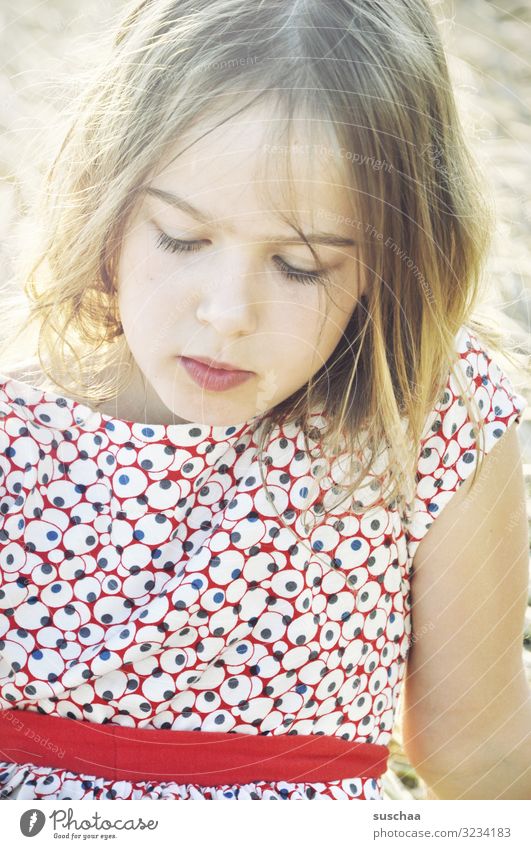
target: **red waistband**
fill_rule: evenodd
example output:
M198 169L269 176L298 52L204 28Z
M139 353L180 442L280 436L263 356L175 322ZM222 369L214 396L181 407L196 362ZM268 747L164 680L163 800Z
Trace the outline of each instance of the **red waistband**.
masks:
M272 780L315 782L359 777L378 778L386 769L389 751L387 746L372 743L350 742L336 736L283 734L273 735L162 729L130 728L108 723L104 724L47 715L31 710L0 710L0 759L16 763L27 763L92 775L113 780L146 781L152 780L196 784L206 786Z

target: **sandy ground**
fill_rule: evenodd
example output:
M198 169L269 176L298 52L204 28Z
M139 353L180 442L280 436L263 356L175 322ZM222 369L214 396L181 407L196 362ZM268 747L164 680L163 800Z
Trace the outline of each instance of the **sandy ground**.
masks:
M488 263L493 303L519 328L529 334L531 319L531 72L528 49L531 38L531 6L527 0L456 0L432 3L443 34L460 110L474 150L487 176L498 215L497 237ZM0 194L0 280L8 279L13 271L12 259L18 247L13 238L13 225L28 205L39 179L42 156L53 142L53 129L66 114L69 93L73 91L71 76L91 62L93 34L108 28L109 20L123 8L123 0L92 0L84 4L58 0L1 0L0 11ZM531 479L531 413L529 409L520 430L528 490ZM406 774L408 765L397 752L397 773ZM409 794L404 785L389 787L389 795ZM414 776L409 781L413 795L422 795ZM531 616L528 622L528 644L531 648ZM523 390L531 400L529 388Z

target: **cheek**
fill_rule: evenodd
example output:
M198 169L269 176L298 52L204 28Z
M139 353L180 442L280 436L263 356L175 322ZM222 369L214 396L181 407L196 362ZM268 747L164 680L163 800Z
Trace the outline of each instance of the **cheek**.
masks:
M140 291L150 292L152 286L163 281L164 277L168 277L171 270L171 255L157 247L155 233L141 217L138 221L133 222L123 242L119 265L119 275L120 283L136 293Z
M326 315L318 342L318 349L325 359L329 356L339 343L349 323L357 303L357 300L349 296L342 295L344 297L334 297L333 302L329 300Z
M307 298L304 303L296 302L288 298L279 298L265 320L263 327L265 334L264 341L270 333L269 355L283 370L288 360L291 370L297 370L312 357L317 348L317 342L319 327L322 321L317 304L310 304Z
M150 246L141 244L139 239L129 245L125 245L120 261L118 284L118 301L120 313L125 330L125 323L131 324L139 321L143 324L149 324L163 316L167 316L170 293L168 286L168 274L163 272L167 265Z

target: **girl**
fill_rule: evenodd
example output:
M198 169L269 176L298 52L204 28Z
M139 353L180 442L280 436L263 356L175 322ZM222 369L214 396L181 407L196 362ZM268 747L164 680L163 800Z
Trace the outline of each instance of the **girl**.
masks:
M525 406L482 339L497 343L474 316L490 223L463 141L436 26L426 0L373 3L351 0L144 0L129 7L49 169L38 213L43 238L26 277L30 316L7 342L0 394L1 673L0 782L4 799L380 799L398 698L404 684L404 746L435 798L524 798L529 795L528 761L531 702L520 656L526 577L524 493L516 427ZM32 325L39 333L28 361L12 351ZM492 625L480 639L478 616Z

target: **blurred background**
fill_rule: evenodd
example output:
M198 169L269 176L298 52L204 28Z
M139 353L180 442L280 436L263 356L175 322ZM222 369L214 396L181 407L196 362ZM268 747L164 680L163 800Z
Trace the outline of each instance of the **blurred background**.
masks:
M513 326L531 338L531 66L528 55L531 38L531 3L527 0L454 0L446 2L431 3L438 19L463 120L473 150L483 168L498 216L497 233L488 263L489 303ZM0 284L11 277L19 245L13 228L31 202L48 150L53 151L54 129L64 118L70 95L74 94L94 57L94 36L105 30L124 4L123 0L91 0L77 4L67 0L0 0L0 277ZM385 797L395 799L426 798L426 788L409 764L400 744L400 704L396 732L391 743L390 768L384 777ZM528 500L528 515L531 519L531 410L528 406L519 430L524 462ZM531 682L531 605L528 612L522 648ZM515 384L531 403L531 389L523 383L521 375L514 375ZM510 365L502 364L513 380Z

